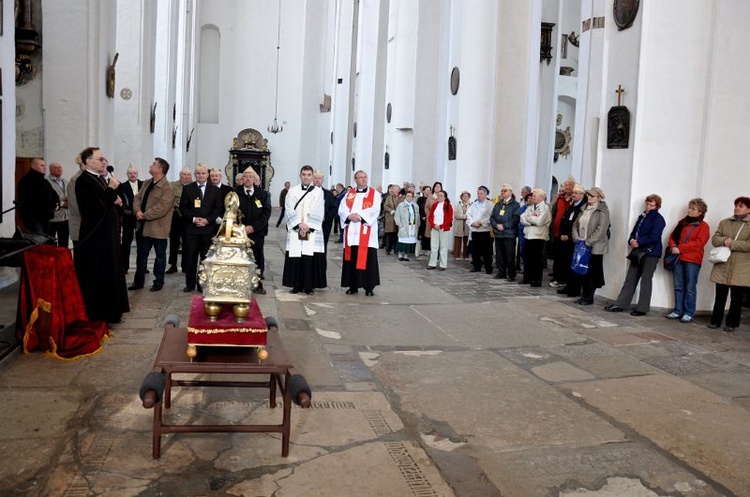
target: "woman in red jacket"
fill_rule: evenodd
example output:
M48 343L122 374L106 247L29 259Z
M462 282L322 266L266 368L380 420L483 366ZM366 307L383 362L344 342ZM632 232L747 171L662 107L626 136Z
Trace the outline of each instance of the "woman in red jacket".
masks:
M431 251L427 269L435 269L438 265L440 270L445 270L447 266L447 253L451 237L450 234L452 223L454 216L454 210L445 192L441 190L437 194L437 200L431 205L428 216L428 226L431 230L430 237Z
M679 254L679 260L673 270L675 301L674 310L665 317L669 319L679 319L684 323L690 323L693 319L695 313L697 293L696 289L698 277L704 253L704 248L710 237L709 225L703 220L708 206L702 198L696 198L689 201L687 216L680 221L670 235L668 243L668 250L674 254Z

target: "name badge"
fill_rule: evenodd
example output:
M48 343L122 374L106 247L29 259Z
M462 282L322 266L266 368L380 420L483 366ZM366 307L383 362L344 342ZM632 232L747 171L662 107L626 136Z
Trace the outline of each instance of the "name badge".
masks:
M262 204L260 200L258 199L256 199L255 202L256 207L261 208L262 208Z
M504 215L505 214L505 210L503 209L502 208L499 212L500 215Z
M194 208L195 208L199 209L201 206L201 199L199 198L195 198L194 201Z

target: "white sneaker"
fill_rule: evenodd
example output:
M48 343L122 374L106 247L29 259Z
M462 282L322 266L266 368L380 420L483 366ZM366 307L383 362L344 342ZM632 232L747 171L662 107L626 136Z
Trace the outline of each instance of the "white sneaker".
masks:
M561 286L561 283L559 283L556 281L551 281L550 283L549 281L549 286L553 288L556 288Z
M679 313L672 311L674 312L672 312L665 316L666 318L671 320L678 319L681 317Z
M693 318L690 316L686 314L681 317L680 322L684 323L688 323L692 322Z

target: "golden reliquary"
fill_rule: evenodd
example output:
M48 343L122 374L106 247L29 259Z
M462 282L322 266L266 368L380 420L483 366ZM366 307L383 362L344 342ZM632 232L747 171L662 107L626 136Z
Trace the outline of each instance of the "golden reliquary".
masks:
M234 192L230 192L225 199L225 215L220 229L200 266L198 279L203 289L205 313L209 319L216 320L221 311L223 304L233 304L233 313L236 320L240 322L246 321L253 292L259 283L260 277L251 249L253 242L248 238L243 225L238 218L239 210L239 196Z

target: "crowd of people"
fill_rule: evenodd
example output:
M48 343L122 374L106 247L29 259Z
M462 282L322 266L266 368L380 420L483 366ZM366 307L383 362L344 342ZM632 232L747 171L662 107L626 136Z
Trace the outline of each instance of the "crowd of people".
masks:
M503 184L499 194L492 199L487 186L479 186L472 202L470 192L463 190L454 206L439 182L416 189L414 184L389 185L381 206L382 241L380 247L389 256L393 251L400 261L409 261L411 256L419 257L420 251L429 253L426 270L447 268L451 232L453 237L452 252L454 261L470 261L470 272L484 272L513 283L521 272L519 283L541 288L549 258L553 261L549 284L559 294L574 298L578 305L594 305L596 290L605 286L604 256L609 253L612 228L604 191L597 186L586 189L570 177L549 202L543 189L523 186L517 199L511 184ZM739 325L743 303L750 295L750 234L742 229L750 223L750 197L735 198L733 216L723 220L712 237L705 217L708 207L702 198L694 198L688 202L687 212L670 233L665 246L662 239L667 222L660 213L663 198L653 193L644 199L644 207L627 239L629 259L625 280L615 301L604 309L613 313L629 310L632 316L645 316L650 310L653 276L664 258L664 270L671 271L674 285L674 309L664 317L686 323L693 322L696 311L698 277L708 242L714 247L726 247L727 259L713 263L710 280L715 284L715 298L709 328L719 328L724 321L724 331L732 332ZM725 321L724 314L728 296L731 300ZM635 305L630 308L637 289L638 293ZM582 255L586 265L577 263Z
M569 177L550 201L542 188L522 187L518 196L507 182L493 199L487 186L478 186L475 200L467 190L453 203L440 182L418 188L412 183L388 186L385 193L369 185L366 171L355 172L353 186L325 189L323 172L304 165L297 185L286 182L279 195L280 215L275 225L287 228L282 285L309 295L328 286L326 258L331 231L343 247L341 286L352 296L362 288L369 297L379 284L378 249L404 263L428 253L426 269L442 271L448 267L450 253L455 262L469 261L469 272L484 272L498 279L541 288L549 259L553 260L548 285L581 305L593 305L596 290L605 286L604 257L609 252L612 227L604 190L595 186L587 189ZM270 194L260 186L260 177L251 167L234 178L234 188L222 182L222 172L199 163L193 171L182 169L176 182L165 179L171 165L158 156L149 167L149 179L142 181L135 166L127 168L127 180L121 183L99 148L87 147L77 158L79 169L66 183L60 163L51 164L48 178L44 159L32 159L29 173L19 181L18 210L27 232L46 234L66 248L72 239L75 267L90 318L118 323L129 308L127 291L144 289L149 253L155 251L151 292L163 289L165 275L178 272L177 258L182 247L181 271L186 274L184 292L202 291L196 274L224 215L224 199L231 190L239 195L242 218L262 280L255 293L264 294L264 245L272 211ZM709 207L701 197L689 200L686 213L662 243L666 222L661 214L662 198L654 193L644 198L644 206L627 239L629 252L627 274L617 298L604 310L642 316L650 311L653 276L661 265L673 273L674 307L665 318L691 323L696 313L697 283L709 240L713 248L710 281L715 284L715 297L709 327L733 331L739 325L743 303L750 287L750 198L735 198L733 215L721 221L713 236L704 217ZM132 241L136 242L136 269L132 285L126 287ZM630 305L638 289L635 306Z

